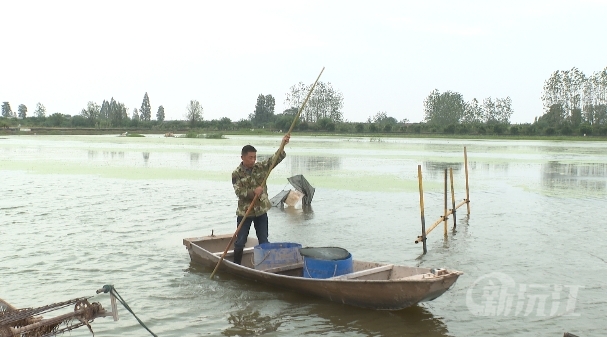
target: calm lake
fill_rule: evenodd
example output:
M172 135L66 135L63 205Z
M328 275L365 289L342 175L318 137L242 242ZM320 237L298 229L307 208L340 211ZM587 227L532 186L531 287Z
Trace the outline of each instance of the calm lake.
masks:
M397 312L375 311L341 305L235 278L221 272L211 281L210 270L191 264L182 238L234 232L236 201L229 174L240 162L240 148L249 143L256 147L262 159L279 148L281 136L229 136L225 139L166 138L152 135L141 138L106 136L0 136L0 297L18 307L34 307L94 294L105 284L113 284L140 319L158 336L562 336L565 331L587 337L607 334L607 223L602 213L607 204L607 142L584 142L307 137L295 133L286 148L287 157L272 173L268 182L270 198L289 186L286 178L301 173L316 189L311 210L272 208L270 212L270 241L298 242L305 246L338 246L348 249L355 259L428 267L444 267L464 271L457 283L439 299ZM453 168L456 202L465 199L464 146L468 155L471 215L466 216L466 205L458 209L456 230L450 217L447 237L443 237L443 224L428 235L428 253L422 256L422 245L413 243L421 231L417 166L422 165L426 226L434 223L443 213L444 168ZM119 321L101 317L91 324L96 336L149 336L128 311L119 305ZM91 298L110 310L107 293ZM91 336L85 327L66 335Z

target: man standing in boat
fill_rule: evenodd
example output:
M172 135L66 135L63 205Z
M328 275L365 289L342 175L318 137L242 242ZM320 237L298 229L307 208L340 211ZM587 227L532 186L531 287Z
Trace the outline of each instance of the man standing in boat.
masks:
M237 238L234 244L234 263L241 264L243 252L252 222L254 224L256 235L260 244L268 242L268 219L267 212L271 207L267 192L267 186L264 182L269 172L273 169L272 164L276 165L282 161L286 156L284 149L281 153L276 152L273 156L261 162L256 162L256 156L257 150L251 145L246 145L242 148L241 155L242 163L232 172L232 182L235 193L238 198L238 205L236 213L238 226L247 212L253 200L257 195L258 199L249 213L237 235ZM285 145L290 141L290 134L286 134L282 140Z

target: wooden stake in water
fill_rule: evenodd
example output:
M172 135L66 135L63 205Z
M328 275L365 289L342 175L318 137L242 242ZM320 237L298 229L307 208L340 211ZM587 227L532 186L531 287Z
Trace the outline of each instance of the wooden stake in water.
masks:
M465 146L464 148L464 163L465 165L466 193L467 213L469 216L470 212L470 206L469 187L468 170L467 151Z
M447 194L447 169L445 169L444 172L444 214L443 218L444 222L444 236L447 236L447 222L448 218L447 199L448 199Z
M420 202L421 222L422 232L423 254L427 254L426 239L425 221L424 210L423 187L422 184L422 174L421 165L418 165L418 178L419 184Z
M224 258L233 242L243 225L246 219L250 213L258 199L259 199L259 195L255 195L242 219L228 244L219 260L210 277L212 279L217 270ZM287 133L290 135L298 119L308 100L318 81L324 70L324 66L321 71L316 80L310 89L305 99L297 113ZM273 160L269 170L266 176L260 186L264 186L271 172L276 164L276 156L273 156ZM279 154L284 150L285 143L283 139L279 148L276 153Z
M452 207L453 221L454 225L453 227L455 230L456 226L456 207L455 202L454 187L453 170L454 169L450 168L450 179L451 187Z

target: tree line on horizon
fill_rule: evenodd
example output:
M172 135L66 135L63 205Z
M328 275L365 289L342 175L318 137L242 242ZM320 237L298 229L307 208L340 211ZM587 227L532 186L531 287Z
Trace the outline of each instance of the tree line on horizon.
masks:
M589 133L596 129L602 130L607 124L607 67L601 71L594 72L591 76L587 76L575 67L570 70L556 71L544 83L542 99L546 112L540 117L536 119L535 123L547 125L553 129L565 134L574 132L577 128L585 133Z
M534 123L511 124L510 119L513 113L511 97L464 100L459 92L434 90L423 100L424 120L420 123L410 123L407 118L398 119L390 116L384 111L377 112L362 123L351 122L344 118L342 93L332 87L331 83L318 82L296 124L298 131L319 131L351 133L381 132L465 134L558 135L607 135L607 68L588 77L576 68L564 71L556 71L545 81L542 99L545 109L543 115L535 118ZM312 86L300 82L290 88L284 102L288 108L281 113L275 113L275 98L270 94L259 94L252 113L237 122L227 117L208 121L203 118L203 108L199 101L193 99L186 105L184 120L166 121L163 104L159 106L153 120L149 94L145 92L140 109L134 108L129 115L125 104L114 99L104 100L101 105L91 101L75 116L56 113L46 117L46 108L39 101L34 112L34 117L27 117L27 107L20 103L17 114L13 112L8 101L2 104L2 118L19 117L29 126L116 128L133 128L167 130L188 129L229 130L263 128L273 130L284 130L288 129Z

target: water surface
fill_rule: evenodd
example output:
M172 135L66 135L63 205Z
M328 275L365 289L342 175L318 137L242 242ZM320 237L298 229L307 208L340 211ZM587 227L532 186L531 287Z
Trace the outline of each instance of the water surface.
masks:
M561 336L565 330L583 336L605 334L607 234L600 212L607 202L607 143L595 142L338 138L293 135L285 160L270 175L269 190L271 197L289 186L286 177L302 173L316 189L311 212L291 208L270 210L270 240L298 242L308 246L339 246L348 249L355 259L461 270L465 273L451 290L437 300L397 312L372 311L345 306L231 277L221 273L210 281L210 271L191 263L181 240L185 237L234 232L236 200L228 177L238 163L241 146L253 143L262 159L280 146L280 137L231 136L223 140L151 137L133 138L110 136L9 136L0 140L0 297L19 307L32 307L92 294L104 284L113 284L139 317L159 336L290 336L294 335L357 336ZM466 216L466 207L459 208L456 231L450 221L448 237L444 238L442 224L428 236L428 254L421 256L421 246L412 243L420 232L420 221L417 165L422 165L426 222L433 223L443 212L444 168L453 168L457 203L465 197L464 145L468 153L470 184L471 214ZM148 334L125 309L119 307L121 320L97 319L92 326L97 336L142 336ZM107 294L93 298L109 308ZM71 336L90 336L87 330L78 329Z

